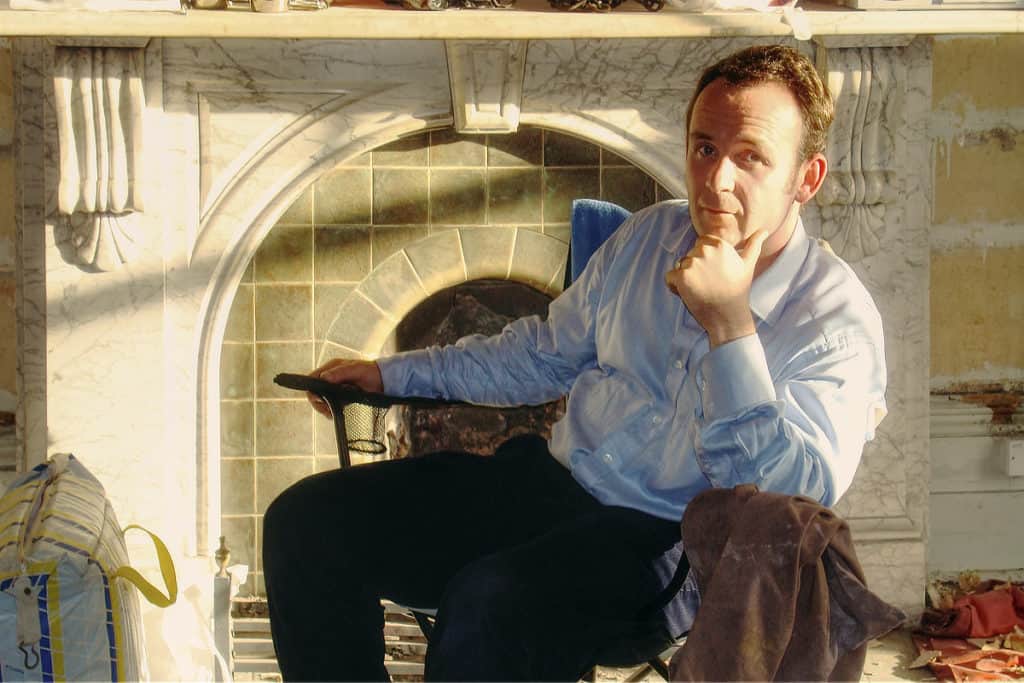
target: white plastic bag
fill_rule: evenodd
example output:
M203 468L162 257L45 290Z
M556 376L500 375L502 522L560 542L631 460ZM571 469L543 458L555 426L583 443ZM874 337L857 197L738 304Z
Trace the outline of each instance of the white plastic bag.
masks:
M123 536L102 486L74 456L59 454L12 483L0 501L0 681L107 681L146 680L148 675L136 587L150 602L164 607L176 601L177 586L173 564L164 544L151 533L168 592L162 593L130 566Z

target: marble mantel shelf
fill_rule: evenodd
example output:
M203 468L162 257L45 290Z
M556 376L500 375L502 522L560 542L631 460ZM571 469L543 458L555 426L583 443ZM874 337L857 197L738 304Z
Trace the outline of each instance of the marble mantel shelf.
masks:
M793 31L780 15L751 12L721 12L689 13L668 8L654 14L633 3L628 3L607 14L553 11L544 0L519 0L515 8L506 10L449 10L437 12L336 6L320 12L294 11L282 14L261 14L243 10L191 11L186 13L152 12L18 11L0 9L0 36L282 38L397 39L511 39L705 37L730 36L789 36ZM972 33L1024 33L1024 10L946 10L858 11L821 3L801 2L814 36L965 34Z

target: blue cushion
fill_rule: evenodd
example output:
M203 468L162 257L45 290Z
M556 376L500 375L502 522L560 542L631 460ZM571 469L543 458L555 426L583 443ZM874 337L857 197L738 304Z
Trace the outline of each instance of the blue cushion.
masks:
M583 270L592 255L604 242L632 213L628 210L614 203L596 199L577 199L572 202L570 264L571 280L575 280Z

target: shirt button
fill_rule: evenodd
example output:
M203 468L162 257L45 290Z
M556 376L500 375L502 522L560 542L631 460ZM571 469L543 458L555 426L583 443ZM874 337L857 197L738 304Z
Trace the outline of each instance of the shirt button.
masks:
M684 368L683 367L683 362L680 360L676 360L674 363L675 368L680 369Z
M660 424L662 421L662 417L657 415L652 418L652 422L655 424Z
M613 456L611 453L605 452L602 456L603 460L610 465L613 461Z

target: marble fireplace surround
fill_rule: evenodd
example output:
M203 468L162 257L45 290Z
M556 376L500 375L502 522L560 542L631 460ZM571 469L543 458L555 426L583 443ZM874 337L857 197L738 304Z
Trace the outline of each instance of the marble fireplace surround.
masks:
M338 163L403 136L438 127L496 134L529 124L591 140L644 169L672 193L682 197L682 123L686 100L703 66L757 39L723 38L500 41L397 41L236 39L19 39L14 42L18 123L20 245L22 258L21 351L23 465L33 466L51 452L74 451L105 483L122 523L140 523L161 534L177 557L184 600L166 613L146 612L155 675L170 679L202 677L206 647L199 636L210 613L212 556L220 520L219 370L221 342L234 293L256 248L280 216L313 180ZM810 233L823 235L862 277L879 305L886 328L889 415L868 447L853 487L838 506L851 525L870 584L879 594L911 611L920 609L925 581L928 411L928 246L926 230L931 182L924 116L930 105L931 61L929 42L909 36L852 36L791 43L815 58L837 97L838 118L830 143L831 179L804 217ZM384 350L400 317L431 292L481 276L516 279L557 295L564 261L565 243L534 231L469 228L431 234L384 261L347 299L327 337L323 355L373 356ZM97 138L131 162L98 192L113 204L77 202L72 177L80 197L90 195L89 154L68 157L68 135L83 139L80 116L68 113L86 96L74 88L60 95L64 77L100 60L97 45L132 50L118 65L127 82L107 119L121 121ZM136 563L146 568L156 563L139 549Z

